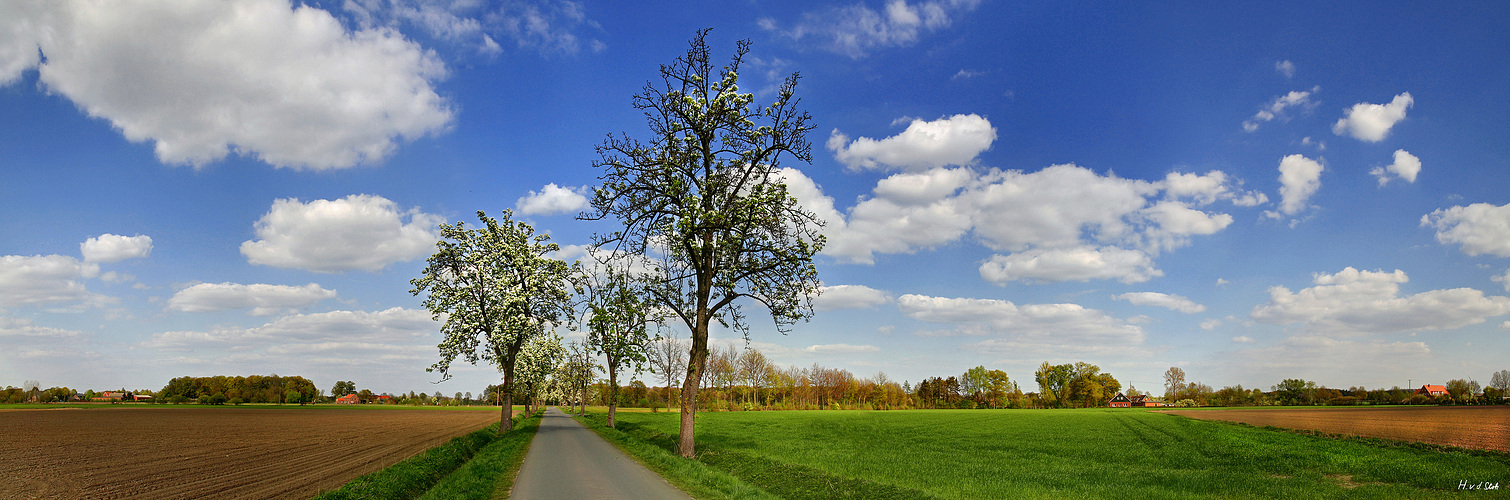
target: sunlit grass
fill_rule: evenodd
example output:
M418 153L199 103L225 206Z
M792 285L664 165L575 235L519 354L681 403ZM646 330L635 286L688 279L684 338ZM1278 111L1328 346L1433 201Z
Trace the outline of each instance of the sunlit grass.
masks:
M1454 495L1460 480L1505 483L1510 477L1510 458L1381 446L1133 410L1090 409L1086 410L1000 410L712 412L697 415L699 460L784 498L903 498L911 492L944 498L1061 497L1160 498L1232 497L1245 498L1304 498L1327 497L1418 498ZM632 436L670 450L677 430L677 414L621 413L619 426Z

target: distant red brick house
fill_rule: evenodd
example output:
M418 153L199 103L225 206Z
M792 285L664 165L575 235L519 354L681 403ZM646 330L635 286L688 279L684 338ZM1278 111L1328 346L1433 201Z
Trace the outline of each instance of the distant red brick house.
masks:
M105 391L96 395L91 401L96 402L112 402L121 401L129 397L131 393L118 391Z
M1415 391L1416 394L1421 394L1431 396L1440 396L1449 394L1444 385L1424 385Z
M389 403L392 396L386 395L376 395L374 397L377 403Z
M1108 402L1109 407L1118 408L1124 408L1132 406L1130 401L1123 393L1119 393Z
M1147 395L1137 395L1129 398L1130 407L1163 407L1168 405L1164 402L1150 399Z
M342 396L336 399L336 404L358 404L360 400L359 396L355 394L347 394L349 395Z

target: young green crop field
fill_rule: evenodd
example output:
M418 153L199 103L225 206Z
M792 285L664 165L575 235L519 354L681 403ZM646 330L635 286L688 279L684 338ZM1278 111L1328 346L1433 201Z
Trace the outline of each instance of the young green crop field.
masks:
M1199 420L1132 409L1085 409L1077 410L971 410L723 412L699 413L697 423L698 459L782 498L1199 498L1429 498L1467 495L1477 498L1510 498L1510 454L1458 451L1319 437L1235 424ZM620 412L619 430L670 450L677 432L677 413ZM1460 484L1498 483L1497 491L1457 491ZM600 422L604 414L599 410L588 417Z

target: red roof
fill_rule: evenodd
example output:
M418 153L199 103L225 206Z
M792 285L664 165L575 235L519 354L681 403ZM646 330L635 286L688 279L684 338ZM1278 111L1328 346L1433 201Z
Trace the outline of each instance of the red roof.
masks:
M1424 385L1416 391L1417 393L1431 395L1436 395L1449 394L1444 385Z

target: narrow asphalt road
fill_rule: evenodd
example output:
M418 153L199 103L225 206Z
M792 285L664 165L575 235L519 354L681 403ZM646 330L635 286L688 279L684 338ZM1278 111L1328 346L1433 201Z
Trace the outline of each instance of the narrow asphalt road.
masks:
M519 499L691 499L688 495L672 486L661 477L625 455L599 436L552 406L545 413L516 480L510 498Z

